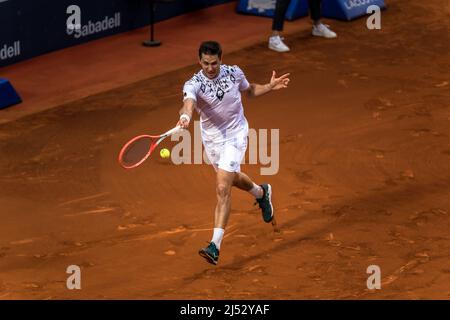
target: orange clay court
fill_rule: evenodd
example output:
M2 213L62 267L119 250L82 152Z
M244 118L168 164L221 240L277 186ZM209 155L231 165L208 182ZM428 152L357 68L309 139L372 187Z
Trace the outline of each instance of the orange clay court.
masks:
M364 17L350 22L327 21L339 35L332 40L311 37L308 17L286 23L286 40L292 51L282 54L267 50L271 19L235 14L235 2L201 10L157 23L157 35L164 45L153 49L139 45L147 35L148 27L55 52L0 69L1 76L10 79L24 100L22 104L0 111L0 299L450 299L450 147L449 6L438 0L423 1L391 0L382 15L382 30L369 31ZM251 128L280 129L280 166L277 175L260 176L261 164L244 164L241 169L259 183L271 183L279 233L264 223L251 195L233 188L231 214L217 267L206 263L197 252L210 239L215 205L214 170L208 165L176 165L156 155L134 170L124 170L117 164L117 154L123 144L137 134L159 134L175 126L182 101L182 85L198 70L197 49L201 40L219 40L224 50L223 63L240 65L250 82L266 83L273 71L291 73L289 88L254 99L243 98L244 109ZM67 266L79 265L82 272L82 290L67 290ZM370 264L381 268L382 290L368 290L366 283ZM169 148L175 144L167 139L160 146Z

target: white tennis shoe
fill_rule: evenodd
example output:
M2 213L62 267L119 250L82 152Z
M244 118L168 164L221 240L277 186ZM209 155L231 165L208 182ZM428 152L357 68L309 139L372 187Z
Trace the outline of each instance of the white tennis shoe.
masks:
M279 35L275 36L271 36L269 39L269 46L268 44L269 49L279 52L286 52L290 51L289 47L284 43Z
M330 31L329 26L322 23L317 24L319 25L313 25L312 31L312 35L315 36L323 37L328 38L336 38L337 36L337 34L331 30Z

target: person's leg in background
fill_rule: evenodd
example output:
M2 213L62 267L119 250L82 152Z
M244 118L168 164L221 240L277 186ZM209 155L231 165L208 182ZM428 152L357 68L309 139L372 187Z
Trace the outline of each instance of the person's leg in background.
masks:
M328 26L322 23L321 24L322 10L321 12L322 6L322 0L308 0L309 7L310 11L310 16L313 22L312 33L313 36L318 36L328 38L336 38L337 34L331 30L330 30Z
M283 31L284 24L284 20L286 12L290 3L290 0L277 0L273 19L272 30L272 34L269 40L269 48L275 51L280 52L286 52L290 50L288 46L284 43L280 33Z

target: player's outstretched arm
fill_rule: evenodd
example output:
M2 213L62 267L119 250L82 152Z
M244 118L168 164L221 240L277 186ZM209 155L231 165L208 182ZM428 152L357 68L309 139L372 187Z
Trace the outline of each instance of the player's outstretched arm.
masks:
M177 126L181 126L184 129L188 127L191 119L192 119L193 111L195 107L196 102L192 99L188 98L189 99L184 100L183 107L182 107L179 112L180 116L179 122L178 120Z
M284 74L281 76L277 78L276 76L276 72L274 71L273 70L271 79L269 83L263 85L259 84L251 83L247 94L251 97L255 97L263 95L273 90L278 90L283 88L287 88L290 80L289 77L289 73Z

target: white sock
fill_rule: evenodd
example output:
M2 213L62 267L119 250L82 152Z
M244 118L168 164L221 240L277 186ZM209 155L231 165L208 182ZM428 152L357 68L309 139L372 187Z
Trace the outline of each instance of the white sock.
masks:
M214 228L214 230L213 237L211 241L214 242L218 250L220 250L220 248L224 233L225 230L221 228Z
M252 189L249 190L249 194L250 193L257 199L263 198L264 192L261 186L257 185L258 184L253 183L253 185Z

